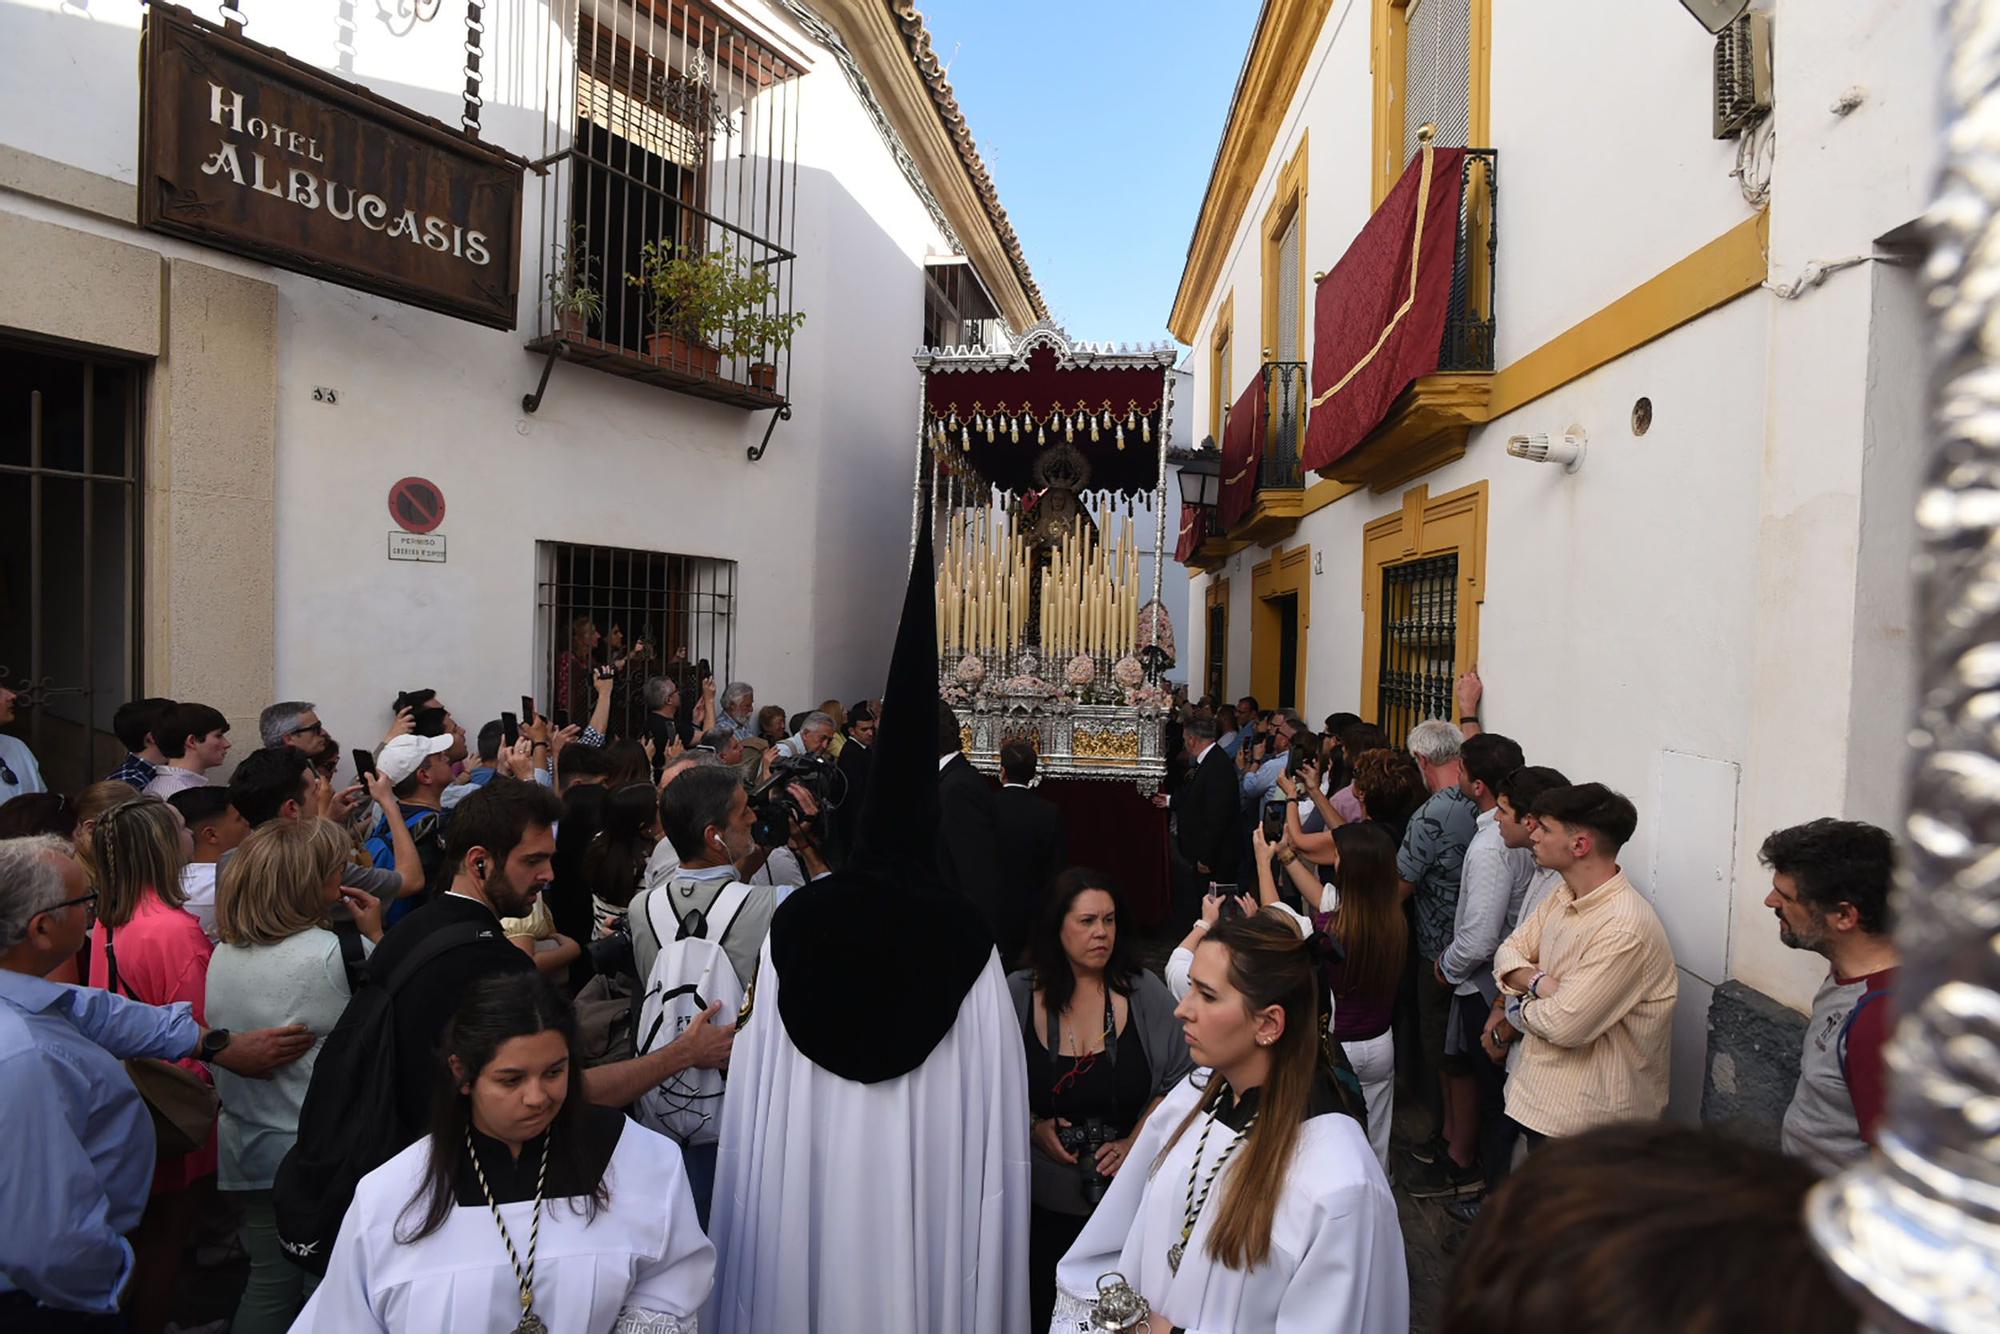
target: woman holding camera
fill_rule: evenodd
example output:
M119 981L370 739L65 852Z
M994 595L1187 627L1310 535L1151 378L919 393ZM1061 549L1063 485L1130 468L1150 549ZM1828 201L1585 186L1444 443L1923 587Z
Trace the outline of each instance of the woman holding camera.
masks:
M1055 1267L1119 1172L1153 1106L1193 1068L1173 1015L1173 1000L1160 980L1142 968L1118 927L1120 902L1110 880L1100 872L1078 866L1056 876L1029 945L1030 968L1010 975L1008 982L1022 1026L1029 1081L1032 1203L1029 1260L1033 1329L1047 1329L1055 1298Z
M1140 1329L1159 1334L1183 1328L1213 1334L1399 1334L1409 1328L1408 1277L1395 1200L1358 1123L1345 1109L1324 1044L1322 959L1330 947L1323 936L1301 937L1293 925L1270 912L1218 923L1197 947L1190 991L1176 1011L1198 1071L1172 1089L1133 1147L1133 1169L1121 1173L1058 1266L1057 1328L1089 1329L1094 1307L1122 1281L1150 1310Z

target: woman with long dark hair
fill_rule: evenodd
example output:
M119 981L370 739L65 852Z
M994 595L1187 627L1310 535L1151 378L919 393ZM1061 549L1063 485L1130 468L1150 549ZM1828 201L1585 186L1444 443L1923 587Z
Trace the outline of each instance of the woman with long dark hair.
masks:
M1031 1115L1029 1276L1032 1326L1046 1329L1055 1299L1055 1267L1127 1160L1132 1144L1160 1100L1192 1067L1173 1015L1173 999L1158 978L1141 967L1119 923L1120 899L1109 877L1091 868L1073 867L1054 878L1027 952L1032 966L1009 976L1008 982L1024 1035Z
M1196 948L1191 990L1176 1011L1198 1070L1167 1095L1133 1149L1133 1169L1120 1175L1058 1268L1057 1328L1086 1328L1099 1294L1120 1275L1148 1305L1151 1334L1186 1328L1213 1334L1401 1333L1409 1327L1407 1273L1395 1202L1359 1123L1344 1111L1333 1079L1323 1025L1323 937L1300 937L1293 923L1273 913L1218 922Z
M573 1078L581 1072L573 1010L538 974L519 973L478 982L445 1032L430 1134L363 1178L340 1229L325 1278L293 1329L298 1332L412 1334L440 1331L610 1331L614 1334L692 1330L713 1284L715 1254L698 1224L679 1149L671 1141L581 1097Z
M1331 1036L1343 1049L1361 1087L1366 1107L1370 1143L1386 1171L1390 1127L1393 1117L1395 1045L1391 1020L1406 961L1410 925L1398 892L1397 845L1382 823L1367 821L1340 826L1332 831L1332 860L1324 875L1300 857L1287 857L1289 839L1272 850L1254 830L1261 904L1288 911L1277 899L1272 863L1281 864L1313 918L1306 926L1322 930L1341 946L1342 960L1327 962L1324 970L1329 986Z
M582 856L582 875L591 892L595 939L614 934L625 916L634 895L646 885L647 866L661 835L657 788L650 782L636 782L610 790L604 799L601 814L601 826Z

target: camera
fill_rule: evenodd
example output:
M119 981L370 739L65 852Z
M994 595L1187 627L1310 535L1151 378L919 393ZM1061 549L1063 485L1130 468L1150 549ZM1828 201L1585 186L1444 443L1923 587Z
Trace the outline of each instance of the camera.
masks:
M1109 1180L1098 1172L1096 1161L1098 1147L1121 1138L1116 1129L1110 1122L1098 1117L1087 1117L1066 1127L1058 1124L1055 1128L1062 1149L1076 1157L1081 1190L1085 1201L1093 1207L1101 1201L1109 1185Z
M769 849L783 846L790 840L793 823L808 823L809 818L789 788L795 784L810 794L822 813L839 807L844 799L846 782L832 758L824 753L782 757L773 767L769 779L750 793L750 804L755 815L751 834L758 845Z
M1287 776L1296 777L1303 766L1317 763L1322 742L1317 734L1307 731L1301 731L1294 734L1291 740L1285 770Z

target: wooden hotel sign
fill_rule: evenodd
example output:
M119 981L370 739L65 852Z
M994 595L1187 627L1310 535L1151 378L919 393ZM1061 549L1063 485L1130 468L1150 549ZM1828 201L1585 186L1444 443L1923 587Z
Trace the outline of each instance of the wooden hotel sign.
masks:
M522 160L170 5L154 3L146 16L141 97L139 216L143 226L381 296L509 331L516 326L524 166Z

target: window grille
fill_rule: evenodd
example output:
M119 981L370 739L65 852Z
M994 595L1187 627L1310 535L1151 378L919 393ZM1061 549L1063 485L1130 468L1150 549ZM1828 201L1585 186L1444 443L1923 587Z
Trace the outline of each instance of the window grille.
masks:
M535 165L551 169L544 201L545 238L537 335L529 346L598 369L747 407L770 407L788 401L789 350L776 344L739 346L723 357L740 317L789 316L794 312L794 229L797 187L798 69L741 23L696 0L578 0L574 32L575 60L552 74L547 97L553 149ZM689 338L674 323L675 309L637 285L649 244L661 259L728 254L733 263L772 280L768 296ZM580 289L595 295L595 301L573 299Z
M1404 152L1406 161L1419 150L1418 130L1427 123L1435 128L1434 144L1440 147L1470 147L1471 0L1411 0L1405 10L1404 79Z
M1453 553L1386 568L1383 572L1380 663L1376 717L1394 745L1401 747L1414 725L1428 719L1452 716L1457 632L1458 556Z
M1266 433L1263 453L1259 461L1258 485L1261 489L1302 488L1301 450L1308 400L1308 365L1302 361L1266 363L1262 368L1265 384Z
M142 370L134 365L0 341L0 683L19 695L12 732L30 745L49 789L73 794L117 766L126 753L109 726L118 705L139 695L140 520L137 489Z
M643 685L650 676L669 676L680 687L682 719L689 719L698 696L703 662L717 681L718 700L733 667L736 563L727 560L608 547L546 542L537 544L540 569L537 601L538 707L552 716L561 709L571 723L586 723L594 706L593 669L614 666L610 734L636 738L646 713Z

